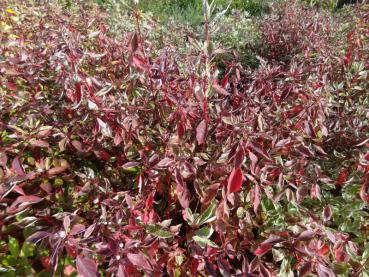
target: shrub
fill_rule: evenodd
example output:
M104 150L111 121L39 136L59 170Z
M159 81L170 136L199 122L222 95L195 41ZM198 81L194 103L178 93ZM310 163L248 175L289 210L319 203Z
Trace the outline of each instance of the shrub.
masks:
M9 276L58 274L88 276L143 276L198 276L303 276L314 274L321 276L368 276L368 147L367 100L368 78L368 6L357 7L347 18L336 18L328 14L308 10L297 4L272 6L272 15L260 21L261 41L269 51L260 51L260 66L252 70L243 68L236 58L224 60L224 74L217 74L216 61L224 53L209 37L214 25L205 20L205 35L193 39L189 52L177 53L174 44L158 51L145 32L149 27L142 24L133 32L126 32L118 37L111 36L106 14L92 5L75 7L79 12L66 12L53 2L32 7L24 0L15 4L1 3L0 23L3 30L0 47L0 126L1 138L0 161L0 186L1 270ZM290 51L290 56L277 50L275 44ZM273 21L273 16L280 16L281 21Z

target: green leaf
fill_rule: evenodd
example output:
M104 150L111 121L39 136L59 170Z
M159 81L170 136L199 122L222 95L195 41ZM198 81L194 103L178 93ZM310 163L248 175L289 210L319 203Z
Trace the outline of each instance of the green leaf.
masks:
M167 219L169 220L165 220L160 223L160 226L166 228L164 227L169 227L172 221L172 219Z
M163 228L157 225L151 224L146 226L146 231L150 234L156 237L161 238L171 238L175 236L169 231L162 229Z
M8 247L10 252L12 256L16 258L17 257L19 256L20 249L18 241L15 238L11 237L9 238Z
M30 257L34 255L35 245L28 242L24 242L22 246L22 247L21 251L20 256L26 258Z
M176 257L175 255L175 260L177 265L180 266L182 265L185 260L184 256L182 255L177 255Z
M2 273L1 276L2 277L16 277L16 272L14 271L7 271L9 272Z
M50 277L54 276L51 270L45 270L43 271L42 271L36 274L35 277ZM73 274L72 276L74 276Z
M194 236L193 239L196 243L202 247L205 247L206 245L210 246L214 248L219 248L219 246L212 241L210 239L198 236Z
M122 168L123 173L124 172L131 173L137 173L139 172L141 168L137 166L136 167Z
M338 275L347 273L349 268L348 268L347 264L341 263L336 263L333 265L333 269L334 273Z
M195 234L197 236L205 238L210 238L214 231L213 229L206 226L196 231Z
M194 223L197 225L202 225L209 222L213 221L216 219L215 214L216 207L216 203L214 200L209 206L201 215L197 217Z
M291 269L290 260L288 259L284 259L282 262L281 267L279 272L278 277L294 277L294 274L292 270Z
M7 268L0 266L0 274L2 274L1 276L3 276L3 272L4 273L15 272L15 269L11 267L7 267Z
M192 225L194 221L194 216L190 208L186 208L185 211L186 215L186 219L190 225Z
M360 258L364 261L368 259L369 257L369 244L368 242L365 246L365 249L362 255L362 258Z
M181 269L177 268L176 268L174 272L174 276L177 277L181 276Z
M207 89L205 94L208 99L212 97L214 93L214 90L212 85L209 85ZM206 51L208 51L208 52L212 50L207 49ZM207 44L208 48L209 48L209 47Z
M277 249L273 248L272 251L274 261L278 261L277 262L281 261L285 258L285 254L283 253L284 252Z
M14 256L10 255L5 256L2 260L2 263L3 265L8 267L12 267L17 265L17 260Z

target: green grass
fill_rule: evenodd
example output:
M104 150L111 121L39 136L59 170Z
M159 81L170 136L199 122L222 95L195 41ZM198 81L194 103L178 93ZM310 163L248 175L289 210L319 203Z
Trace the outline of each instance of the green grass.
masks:
M141 10L146 13L151 13L156 18L160 20L161 22L166 23L172 20L175 21L192 25L197 25L201 23L203 18L202 11L202 0L140 0L138 5ZM214 0L216 5L219 10L225 9L231 3L229 11L234 10L245 11L254 16L260 15L266 11L268 0ZM119 2L123 2L128 5L132 5L133 1L129 0L94 0L100 5L104 7L115 7Z

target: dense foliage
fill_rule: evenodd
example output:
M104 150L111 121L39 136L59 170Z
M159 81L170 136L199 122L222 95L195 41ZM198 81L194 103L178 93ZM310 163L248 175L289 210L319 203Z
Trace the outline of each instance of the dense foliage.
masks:
M308 7L297 1L271 3L266 14L257 18L250 18L242 12L217 12L216 6L205 3L203 25L195 27L178 24L161 25L150 15L142 14L136 6L120 19L127 26L120 26L117 19L90 1L78 2L68 8L53 1L18 0L14 2L2 1L0 5L0 270L1 276L176 276L369 276L369 137L368 117L369 27L369 6L361 4L332 15L329 10Z

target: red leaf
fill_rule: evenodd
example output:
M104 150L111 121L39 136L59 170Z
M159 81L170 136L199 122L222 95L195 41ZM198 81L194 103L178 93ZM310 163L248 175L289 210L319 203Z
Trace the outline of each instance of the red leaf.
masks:
M253 205L254 211L257 215L258 211L258 208L260 204L260 188L257 184L254 189L253 198Z
M26 174L25 173L22 165L20 161L19 157L17 157L13 159L12 164L12 170L14 170L17 174L22 175Z
M93 259L92 261L92 259L80 256L77 256L76 265L79 276L84 277L92 277L97 276L97 265Z
M5 72L3 72L7 75L12 76L17 76L21 74L18 69L14 67L13 68L7 67L9 68L5 68Z
M234 167L237 168L241 167L242 164L245 156L244 150L242 146L240 146L235 156L234 163Z
M359 147L365 145L367 146L368 141L369 143L369 138L366 139L358 144L355 145L355 147Z
M123 169L127 169L136 167L142 164L138 162L129 162L125 163L122 167Z
M210 202L216 195L220 185L219 183L215 183L215 184L210 185L205 189L203 201L204 205L206 203L210 203Z
M231 276L231 266L228 261L220 257L218 257L217 263L219 270L222 275L226 277Z
M261 262L259 265L259 270L262 276L265 277L271 277L273 276L267 267L262 264Z
M125 277L128 275L125 274L123 266L120 264L118 268L117 277Z
M85 239L89 237L90 237L91 233L92 234L96 227L96 224L93 224L89 226L86 230L83 237Z
M6 82L5 85L8 89L12 91L16 91L17 89L17 87L15 83L11 82Z
M79 151L79 152L83 152L83 147L81 142L76 140L74 140L71 142L75 149Z
M21 186L17 185L16 185L13 190L13 191L18 193L19 194L23 195L24 197L26 195L24 191Z
M202 120L198 126L197 125L196 132L196 138L199 145L203 144L205 140L206 128L207 128L205 120Z
M128 252L127 257L132 264L145 270L152 270L152 266L147 258L141 253L137 254L129 253Z
M320 256L323 256L329 252L329 247L327 245L323 245L317 252Z
M313 199L316 198L321 199L321 192L320 188L318 184L316 184L312 186L311 189L310 195L312 199L313 197Z
M69 234L73 236L77 234L79 234L85 231L86 227L85 229L85 225L81 224L77 224L73 226Z
M258 161L258 159L256 155L250 151L248 151L249 157L251 161L251 167L250 169L252 174L255 174L255 168L256 164Z
M369 182L364 183L361 187L360 192L360 196L362 200L368 204L369 204L369 196L368 192L369 186Z
M300 105L293 107L293 108L286 112L286 116L289 118L295 117L296 116L303 110L303 106L301 105Z
M68 231L71 223L71 221L69 216L65 216L63 220L63 226L65 231Z
M234 168L231 173L228 180L228 193L238 192L241 188L243 180L243 174L240 168Z
M188 208L191 197L191 195L189 191L188 190L186 182L184 181L182 176L180 173L179 169L175 169L174 175L175 173L176 187L176 192L178 199L180 203L183 208Z
M307 230L305 231L304 231L299 235L297 239L301 241L305 241L309 240L314 237L315 233L315 232L311 230Z
M308 194L309 192L307 186L302 185L302 186L299 187L296 192L297 202L301 202Z
M316 136L314 128L310 122L308 121L306 121L304 122L305 126L305 131L309 137L315 138Z
M334 252L335 260L338 262L346 262L348 257L348 256L345 252L343 248L343 245L341 245L335 249Z
M0 186L0 197L2 198L9 194L9 193L13 191L16 185L23 182L27 180L31 180L35 178L36 174L34 172L30 172L30 173L22 175L13 176L5 180Z
M236 153L236 152L238 149L239 143L235 143L231 148L228 155L228 159L230 159L234 157Z
M141 70L145 70L146 69L145 66L146 66L145 61L144 59L138 56L133 56L132 58L132 62L134 66Z
M310 262L306 262L299 270L299 276L301 276L302 277L307 275L311 273L312 269L312 263Z
M3 152L0 152L0 166L6 167L6 166L8 159L7 155Z
M184 124L182 122L178 122L177 127L177 135L179 140L182 140L183 137L185 132Z
M153 204L154 201L155 191L149 195L146 200L145 203L146 208L151 208Z
M126 225L121 229L131 231L137 231L142 230L142 227L135 225Z
M310 157L314 155L313 154L310 150L309 148L304 145L299 145L301 146L296 147L296 150L302 155L306 157Z
M132 53L136 51L138 48L138 37L136 33L134 33L130 42L130 49Z
M75 102L78 103L81 101L82 93L82 87L80 83L76 83L75 86L75 94L73 96L73 100L71 100Z
M47 171L47 174L50 176L58 175L59 174L65 172L68 168L70 166L58 166L60 167L55 167Z
M177 192L178 191L183 191L187 188L186 184L183 179L182 174L181 176L180 172L178 168L176 168L174 173L176 182L177 187L176 185Z
M323 210L323 218L324 222L326 222L330 220L332 216L332 210L330 206L331 205L327 205Z
M272 245L268 243L263 243L258 246L258 247L254 252L255 255L262 255L269 251L272 247Z
M229 79L229 75L227 73L221 81L221 85L223 88L226 87L227 84Z
M350 172L346 169L343 169L339 174L338 179L337 177L336 184L339 185L344 185L344 184L346 181L347 177L349 173Z
M191 195L189 191L187 190L183 191L177 192L176 191L178 199L182 207L186 209L187 207L188 209L189 205L191 199Z
M349 47L347 51L346 52L346 53L344 57L344 61L345 65L348 65L350 62L352 58L352 47Z
M94 151L94 152L96 156L97 157L105 161L109 161L110 159L110 154L107 152L103 150L99 151Z
M44 239L50 236L51 234L51 233L43 231L39 231L35 233L28 237L26 240L27 241L31 243L35 244Z
M226 96L230 95L225 89L218 85L219 84L214 83L213 85L213 89L218 93L222 95Z
M161 168L165 168L173 164L175 162L171 159L169 158L165 158L161 160L156 166Z
M122 141L122 137L118 132L115 134L114 141L115 146L118 146Z
M45 142L47 141L39 140L32 140L31 142L30 140L30 144L33 146L43 148L48 148L50 147L49 143Z
M250 144L253 149L264 157L268 160L272 160L271 159L268 155L268 153L264 150L262 145L258 143L255 142Z
M319 277L334 277L336 276L331 269L320 263L318 263L317 268L316 267L317 271Z
M24 209L33 204L41 202L44 199L39 197L31 195L27 195L29 196L19 196L11 205L7 210L8 213L15 213Z

